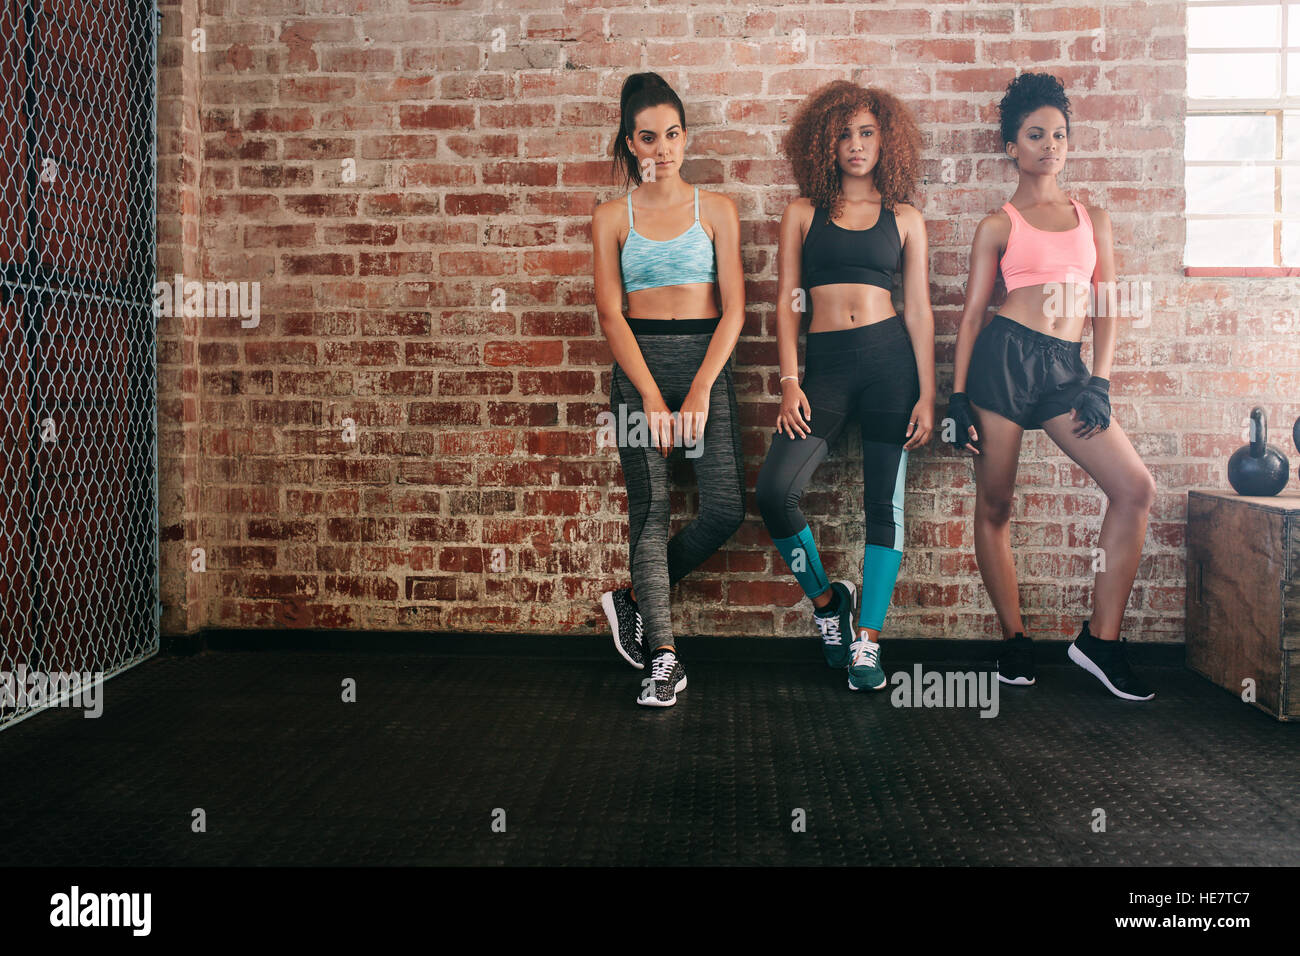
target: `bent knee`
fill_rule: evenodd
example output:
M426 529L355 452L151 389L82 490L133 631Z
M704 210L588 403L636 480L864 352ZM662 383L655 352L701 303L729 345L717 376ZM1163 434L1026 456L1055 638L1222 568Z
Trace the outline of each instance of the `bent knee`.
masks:
M1154 505L1156 493L1156 484L1148 469L1144 467L1132 475L1127 477L1119 487L1108 492L1108 499L1112 505L1117 505L1148 512Z
M701 521L717 536L724 540L728 539L740 529L745 519L745 510L742 501L712 508L700 515Z
M977 495L976 508L976 519L997 525L1001 525L1009 523L1013 515L1014 498L1009 495Z
M801 495L799 489L792 489L787 482L777 480L766 472L761 472L755 489L755 496L758 509L766 525L770 528L782 529L794 522L797 523L799 512L798 506ZM740 511L740 520L743 521L743 507Z

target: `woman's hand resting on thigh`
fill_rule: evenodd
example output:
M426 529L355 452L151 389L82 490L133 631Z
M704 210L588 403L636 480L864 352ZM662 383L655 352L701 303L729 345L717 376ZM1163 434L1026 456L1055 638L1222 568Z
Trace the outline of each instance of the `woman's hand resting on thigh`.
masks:
M777 418L777 431L791 438L805 438L810 432L811 407L798 382L791 378L782 383L782 402Z

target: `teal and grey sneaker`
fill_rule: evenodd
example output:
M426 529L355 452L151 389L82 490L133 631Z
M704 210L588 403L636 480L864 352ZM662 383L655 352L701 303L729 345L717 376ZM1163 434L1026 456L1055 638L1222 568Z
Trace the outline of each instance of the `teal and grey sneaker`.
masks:
M880 645L863 636L851 644L851 658L848 668L848 687L855 691L865 689L878 690L886 686L887 678L879 663Z
M814 619L822 638L824 655L827 665L832 668L841 669L847 666L849 657L846 636L853 634L855 591L854 585L848 581L836 581L831 584L832 591L838 595L839 605L835 612L825 615L815 610Z

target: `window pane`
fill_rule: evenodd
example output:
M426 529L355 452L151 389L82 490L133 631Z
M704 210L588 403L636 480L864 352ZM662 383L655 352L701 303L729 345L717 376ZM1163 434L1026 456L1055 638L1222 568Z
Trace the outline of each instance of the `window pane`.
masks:
M1194 98L1273 98L1280 94L1280 54L1253 53L1249 54L1190 54L1188 58L1188 94Z
M1281 26L1281 6L1215 7L1190 6L1187 13L1189 47L1243 47L1280 46Z
M1194 115L1186 118L1185 156L1186 160L1232 160L1243 159L1272 160L1275 156L1276 120L1272 117L1260 115L1235 116L1231 115Z
M1287 55L1287 66L1288 74L1287 79L1288 95L1300 95L1300 53L1291 53ZM1300 16L1300 10L1296 13Z
M1273 225L1270 221L1187 220L1187 237L1186 264L1190 266L1256 266L1273 264Z
M1185 173L1186 209L1189 214L1269 213L1274 212L1274 170L1270 167L1187 167Z
M1300 167L1282 167L1282 198L1283 212L1291 214L1300 213Z
M1285 159L1300 159L1300 112L1286 110L1283 114L1283 155ZM1299 18L1300 13L1296 13Z
M1300 222L1292 221L1283 221L1282 242L1283 266L1300 266Z
M1293 3L1288 6L1288 46L1300 46L1300 3Z

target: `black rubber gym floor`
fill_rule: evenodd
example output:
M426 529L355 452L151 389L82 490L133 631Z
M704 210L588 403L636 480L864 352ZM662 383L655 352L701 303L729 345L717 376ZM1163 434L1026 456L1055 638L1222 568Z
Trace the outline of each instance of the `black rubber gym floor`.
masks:
M1065 644L1040 645L1038 686L1000 689L997 717L981 719L978 708L902 708L891 705L892 688L872 694L849 692L842 674L823 667L816 641L767 643L682 641L689 682L676 707L658 712L635 704L642 675L615 658L607 638L517 639L471 650L471 642L443 642L435 652L219 651L156 658L106 683L103 716L92 721L73 710L49 710L0 733L0 760L7 782L0 824L0 865L172 865L812 864L821 865L1294 865L1300 861L1300 726L1279 723L1175 663L1139 665L1159 695L1149 703L1120 702L1065 658ZM884 642L885 671L911 669L918 642ZM356 680L356 703L341 702L347 678ZM206 832L192 832L197 808L206 815ZM927 661L925 669L970 667Z

